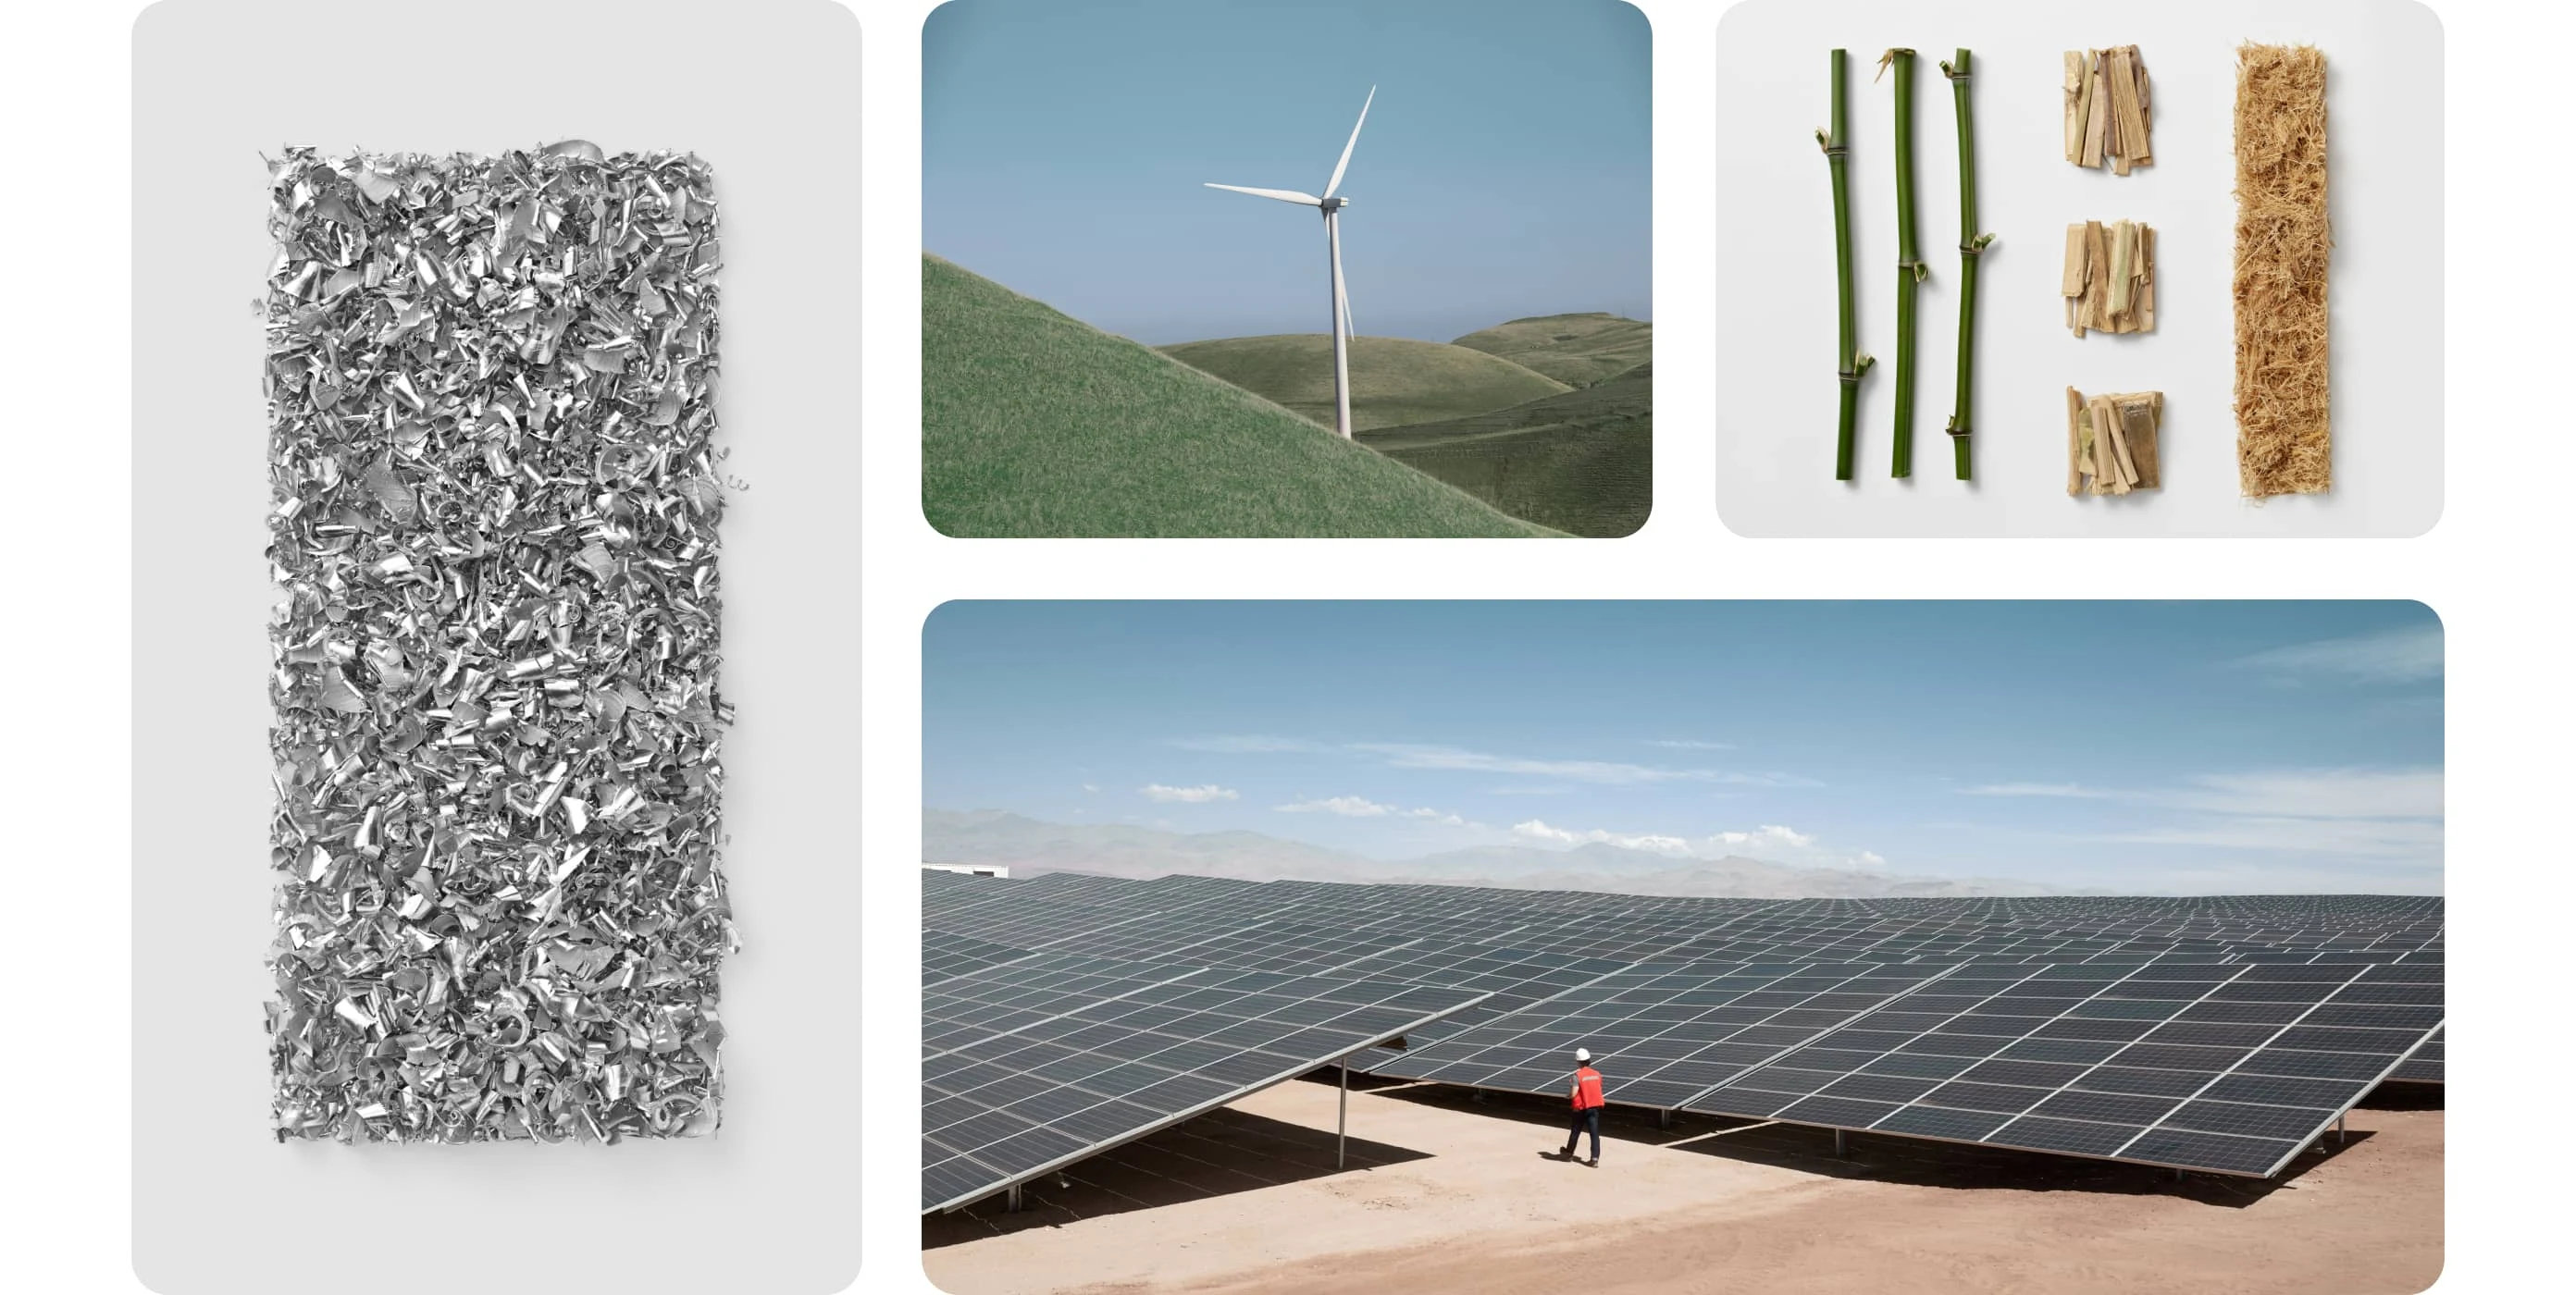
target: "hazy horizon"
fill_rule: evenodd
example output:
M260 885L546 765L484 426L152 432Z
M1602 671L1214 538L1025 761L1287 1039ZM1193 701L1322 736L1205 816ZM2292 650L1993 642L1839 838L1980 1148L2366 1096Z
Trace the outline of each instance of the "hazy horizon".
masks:
M2442 892L2441 627L2415 603L949 603L925 627L924 806L1003 810L1043 822L1142 826L1182 833L1242 831L1389 862L1489 844L1553 849L1603 842L1681 863L1736 855L1792 868L2018 882L2129 893Z

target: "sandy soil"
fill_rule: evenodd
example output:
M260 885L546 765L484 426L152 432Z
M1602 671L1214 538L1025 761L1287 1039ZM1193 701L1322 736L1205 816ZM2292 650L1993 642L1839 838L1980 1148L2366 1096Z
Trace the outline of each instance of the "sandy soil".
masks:
M1458 1090L1418 1084L1351 1093L1349 1169L1333 1170L1334 1088L1297 1081L1073 1168L1069 1187L1033 1186L1021 1214L992 1205L924 1221L925 1268L933 1283L954 1294L1281 1295L1367 1288L1432 1293L1855 1292L2229 1292L2233 1295L2410 1295L2433 1284L2442 1264L2443 1113L2395 1099L2353 1113L2348 1136L2267 1183L2001 1151L1853 1134L1843 1160L1824 1131L1680 1115L1664 1130L1650 1113L1614 1109L1598 1169L1546 1158L1563 1139L1556 1105L1498 1095L1480 1104Z

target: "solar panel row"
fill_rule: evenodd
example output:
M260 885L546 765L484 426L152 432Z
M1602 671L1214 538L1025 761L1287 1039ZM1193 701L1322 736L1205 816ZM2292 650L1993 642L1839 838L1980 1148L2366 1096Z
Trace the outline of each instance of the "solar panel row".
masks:
M2439 898L2381 896L2087 897L1879 900L1719 900L1441 886L1242 881L1181 876L1144 881L1054 872L1026 880L959 878L925 885L925 974L936 999L924 1038L934 1057L1006 1044L1062 1046L1044 1034L1102 1024L1047 996L1050 989L1111 1004L1238 972L1405 983L1483 995L1473 1005L1420 1017L1349 1063L1384 1075L1534 1092L1560 1091L1570 1048L1588 1045L1612 1074L1614 1101L2240 1173L2269 1174L2399 1063L2440 1075L2442 908ZM979 1154L933 1138L941 1179L958 1183L1063 1145L984 1119L969 1128L1022 1139ZM1181 1076L1175 1053L1147 1072L1103 1070L1074 1097L1128 1101L1118 1083ZM1048 1110L1018 1106L1005 1087L972 1104L1062 1132ZM1278 1072L1283 1077L1348 1054L1347 1048Z
M1288 1078L1480 1000L1481 993L1405 983L1201 968L1042 952L942 980L924 990L923 1210L963 1203Z

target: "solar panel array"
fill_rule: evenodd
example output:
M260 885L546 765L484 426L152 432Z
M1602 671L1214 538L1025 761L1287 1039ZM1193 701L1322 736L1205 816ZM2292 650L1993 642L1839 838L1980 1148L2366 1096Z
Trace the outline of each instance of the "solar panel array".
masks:
M2269 1177L2380 1080L2441 1020L2440 967L2379 964L2150 962L2127 967L2101 964L1973 964L1681 1105L1688 1109Z
M1103 1148L1082 1100L1118 1101L1103 1114L1168 1124L1170 1102L1133 1100L1126 1085L1141 1081L1161 1095L1208 1090L1171 1079L1233 1082L1267 1063L1227 1063L1222 1076L1195 1069L1200 1053L1170 1051L1139 1072L1129 1043L1074 1046L1078 1059L1031 1048L1124 1018L1111 1002L1156 1007L1180 986L1221 987L1234 975L1434 988L1458 995L1352 1056L1348 1030L1254 1048L1305 1065L1272 1071L1280 1078L1347 1056L1353 1070L1496 1089L1560 1093L1574 1045L1600 1056L1613 1101L2267 1177L2383 1077L2441 1079L2443 904L2436 896L2038 897L1766 900L1659 897L1448 886L1245 881L1181 875L1143 881L1067 872L1010 880L925 871L924 970L932 1058L1014 1044L1019 1078L943 1067L924 1098L947 1121L925 1151L925 1209L958 1199L955 1193ZM1062 976L1096 1001L1057 1012L1045 992ZM1077 1090L1034 1100L1031 1079ZM1117 1063L1071 1079L1070 1073L1114 1053ZM1253 1015L1253 1032L1295 1023Z
M1041 952L941 976L924 994L923 1210L971 1200L1309 1070L1481 999L1478 992L1408 983L1193 967Z

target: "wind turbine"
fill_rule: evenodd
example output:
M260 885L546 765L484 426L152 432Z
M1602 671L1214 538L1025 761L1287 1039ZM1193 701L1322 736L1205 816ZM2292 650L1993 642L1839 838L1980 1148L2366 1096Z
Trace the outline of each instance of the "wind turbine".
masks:
M1321 197L1302 192L1207 183L1208 187L1254 195L1319 208L1323 217L1329 250L1332 299L1332 346L1335 388L1336 430L1345 440L1353 437L1348 360L1348 349L1352 333L1338 239L1338 210L1350 204L1350 199L1334 196L1342 179L1375 93L1372 85L1358 120Z

